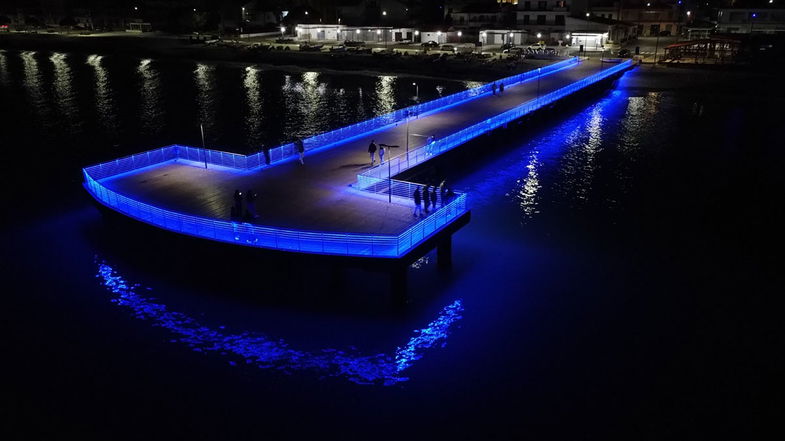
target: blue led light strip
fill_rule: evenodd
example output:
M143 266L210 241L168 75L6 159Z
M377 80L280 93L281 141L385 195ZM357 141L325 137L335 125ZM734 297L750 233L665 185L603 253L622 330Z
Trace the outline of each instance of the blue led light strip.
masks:
M207 218L174 212L134 200L107 188L85 171L85 188L102 204L129 217L170 231L202 238L246 246L310 253L353 256L397 258L403 255L420 242L466 212L466 194L458 194L453 201L430 214L400 235L380 235L292 230L255 225L249 223Z

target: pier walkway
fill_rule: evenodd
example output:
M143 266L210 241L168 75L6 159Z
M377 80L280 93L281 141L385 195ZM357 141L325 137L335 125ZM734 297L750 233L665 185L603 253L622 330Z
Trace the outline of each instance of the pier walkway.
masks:
M532 71L515 86L513 80L503 80L507 85L504 94L490 94L487 85L467 94L465 99L432 108L417 106L408 113L377 125L320 141L319 136L305 140L306 148L305 165L300 164L291 144L271 152L273 164L265 166L264 155L245 156L181 146L171 146L84 169L86 189L102 204L123 214L166 229L205 238L244 245L325 254L379 257L401 257L419 243L468 213L465 194L460 194L424 219L412 216L411 184L392 180L397 173L466 141L476 135L453 139L449 137L469 127L477 127L476 131L488 131L504 123L493 119L516 111L525 113L578 89L626 69L627 65L603 66L598 62L567 60L540 72ZM235 189L256 191L259 196L255 205L260 218L245 223L231 222L229 217ZM371 168L367 147L371 141L400 146L388 149L385 159L393 163ZM424 147L427 136L435 136L437 143ZM395 197L375 193L388 193L391 189ZM413 164L404 159L417 157ZM528 110L523 108L524 103L532 104ZM538 102L550 95L550 101Z

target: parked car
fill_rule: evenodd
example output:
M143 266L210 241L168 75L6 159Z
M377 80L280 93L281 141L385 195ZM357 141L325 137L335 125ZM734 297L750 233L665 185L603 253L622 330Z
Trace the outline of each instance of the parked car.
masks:
M621 58L627 58L631 56L631 54L630 50L626 49L620 49L617 53L616 55Z
M365 46L365 42L361 41L353 41L347 40L345 41L344 42L344 46L349 47L361 47Z
M438 47L439 45L436 41L430 40L432 41L423 42L421 45L422 47L427 48L431 48Z
M545 45L544 44L537 42L539 43L535 43L528 46L529 49L544 49L545 47Z
M301 43L299 46L299 50L302 51L321 51L323 44L313 45L312 45L305 43Z
M455 46L450 44L443 44L440 49L443 51L452 52L456 51L455 50Z
M506 43L501 46L502 51L511 49L516 46L512 43Z
M332 52L346 52L347 50L346 46L340 45L336 46L333 46L329 48L329 51Z

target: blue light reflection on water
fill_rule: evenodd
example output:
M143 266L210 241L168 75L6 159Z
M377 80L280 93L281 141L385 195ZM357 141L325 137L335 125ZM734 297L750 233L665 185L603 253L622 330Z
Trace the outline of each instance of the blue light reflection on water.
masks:
M610 94L544 133L529 140L520 148L515 147L516 152L525 152L520 160L504 159L494 173L468 185L467 191L471 192L474 206L478 207L496 203L495 197L503 190L507 199L518 205L521 224L526 224L538 215L544 202L542 191L543 187L551 187L556 194L551 195L559 201L569 201L571 205L585 203L591 192L596 159L609 132L613 130L608 124L617 124L620 115L626 113L630 97L620 90L613 90ZM552 174L560 175L552 182L544 182Z
M195 352L216 352L222 355L242 358L245 364L267 369L271 368L287 372L298 370L317 371L327 376L340 376L358 384L379 384L388 386L409 380L401 374L424 356L427 349L445 346L452 326L462 318L463 305L461 300L456 300L442 309L436 318L425 327L414 331L414 335L404 346L397 348L394 354L382 354L368 355L327 348L317 352L300 351L289 347L284 340L275 340L265 336L249 332L230 334L221 326L218 330L207 327L185 314L168 310L166 305L154 302L139 292L143 289L141 285L128 282L110 265L97 258L98 271L96 276L114 296L112 303L131 309L137 318L150 321L156 326L160 326L177 335L171 342L187 344ZM232 366L236 365L236 361L228 361Z

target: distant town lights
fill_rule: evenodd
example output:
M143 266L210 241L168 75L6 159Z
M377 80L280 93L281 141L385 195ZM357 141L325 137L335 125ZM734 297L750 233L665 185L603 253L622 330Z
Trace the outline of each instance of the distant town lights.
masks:
M536 35L538 39L542 37L542 34L541 33L537 33Z
M687 11L686 14L688 16L692 15L691 14L691 11Z
M387 15L387 11L382 11L382 15L385 16Z
M376 29L378 30L376 31L377 35L380 35L381 34L381 30Z
M588 17L590 16L590 13L588 12L586 12L585 16Z
M462 35L462 31L458 31L457 34L458 37L461 37Z
M282 26L281 28L280 26L280 32L283 33L285 32L286 28Z
M441 31L437 31L437 36L439 36L443 33Z
M420 30L415 30L414 33L415 36L418 36L420 32L418 31Z
M354 32L357 34L360 34L360 29L358 29Z

